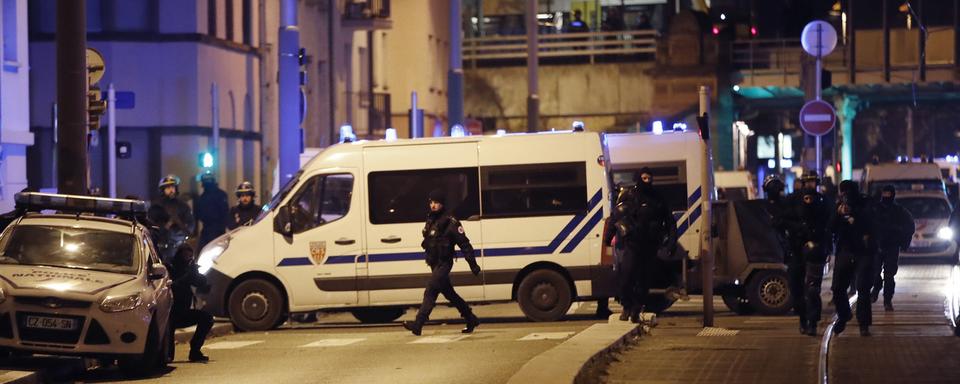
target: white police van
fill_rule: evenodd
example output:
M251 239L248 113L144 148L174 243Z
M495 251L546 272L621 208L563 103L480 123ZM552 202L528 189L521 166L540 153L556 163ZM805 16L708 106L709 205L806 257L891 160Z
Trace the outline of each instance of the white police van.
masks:
M602 247L602 221L610 212L611 182L626 178L642 166L652 166L668 188L671 204L678 212L681 245L697 255L699 226L700 203L706 196L699 187L701 158L696 133L603 135L585 132L548 132L540 133L382 141L362 141L331 146L309 161L273 198L254 225L226 234L205 246L197 262L213 288L199 297L207 311L229 317L240 330L266 330L282 324L286 314L327 309L348 309L363 322L389 322L401 316L406 308L419 304L429 273L420 244L429 191L439 189L447 192L447 208L461 220L484 272L474 278L466 262L455 262L451 278L459 293L469 302L517 301L527 317L538 322L562 319L573 301L612 296L614 286L612 259ZM648 148L647 156L626 155L631 161L608 170L605 158L617 158L618 151L634 151L638 146Z
M142 201L37 193L16 194L16 207L26 213L5 229L0 240L0 352L23 351L35 353L117 359L123 372L136 375L149 373L166 365L172 355L173 342L169 319L172 302L171 281L153 246L148 229L138 222L134 216L145 214L145 205ZM91 214L115 214L118 218L95 216ZM41 213L47 210L60 211L55 214Z

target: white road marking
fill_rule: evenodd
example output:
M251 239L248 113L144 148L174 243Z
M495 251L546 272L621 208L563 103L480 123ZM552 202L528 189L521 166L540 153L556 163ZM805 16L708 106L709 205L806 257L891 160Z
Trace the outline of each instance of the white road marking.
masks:
M225 341L217 342L203 346L203 348L210 349L235 349L257 344L265 342L262 340L256 340L252 341Z
M418 338L417 340L407 343L410 344L435 344L448 343L458 341L466 338L471 335L443 335L441 336L430 336Z
M532 333L521 338L517 339L517 341L549 340L560 340L565 339L576 333L574 332L548 332L544 333Z
M329 347L344 346L357 343L366 340L365 338L346 338L342 339L326 339L320 340L303 345L299 346L302 348L319 347Z
M566 313L567 315L571 315L576 313L581 307L583 304L583 302L573 302Z

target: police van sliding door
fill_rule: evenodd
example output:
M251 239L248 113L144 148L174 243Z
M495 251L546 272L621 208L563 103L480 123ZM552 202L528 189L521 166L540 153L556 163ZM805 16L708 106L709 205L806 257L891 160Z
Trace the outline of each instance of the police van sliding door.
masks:
M446 194L447 208L461 222L481 264L480 250L483 246L479 217L478 155L476 142L445 143L370 147L364 148L364 171L368 187L367 202L369 216L366 224L367 252L367 276L360 279L361 295L368 294L371 305L420 303L425 285L430 275L421 244L423 237L422 232L428 211L428 195L433 190L440 189ZM459 294L468 300L483 298L482 278L471 275L468 264L461 257L454 262L451 278Z

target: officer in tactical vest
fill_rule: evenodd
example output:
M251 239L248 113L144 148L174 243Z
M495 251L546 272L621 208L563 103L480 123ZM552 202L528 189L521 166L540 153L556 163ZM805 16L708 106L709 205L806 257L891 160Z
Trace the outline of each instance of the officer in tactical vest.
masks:
M262 207L254 202L255 196L255 191L251 182L245 180L237 188L235 192L238 199L238 204L230 209L227 224L228 229L232 230L242 226L251 225L261 212Z

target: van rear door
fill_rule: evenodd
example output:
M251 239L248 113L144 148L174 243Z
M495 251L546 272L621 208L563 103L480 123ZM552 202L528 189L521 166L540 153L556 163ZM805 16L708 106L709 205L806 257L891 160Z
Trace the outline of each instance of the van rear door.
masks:
M448 142L364 148L364 171L368 185L367 199L369 216L366 224L367 242L367 276L361 280L361 295L369 294L370 305L406 304L419 302L430 273L421 245L425 220L428 212L428 195L433 190L441 190L446 193L447 209L459 219L474 248L479 262L483 265L480 252L483 242L479 219L480 210L477 142ZM467 300L483 298L483 277L475 277L470 273L468 264L462 260L456 260L450 277L459 294Z

